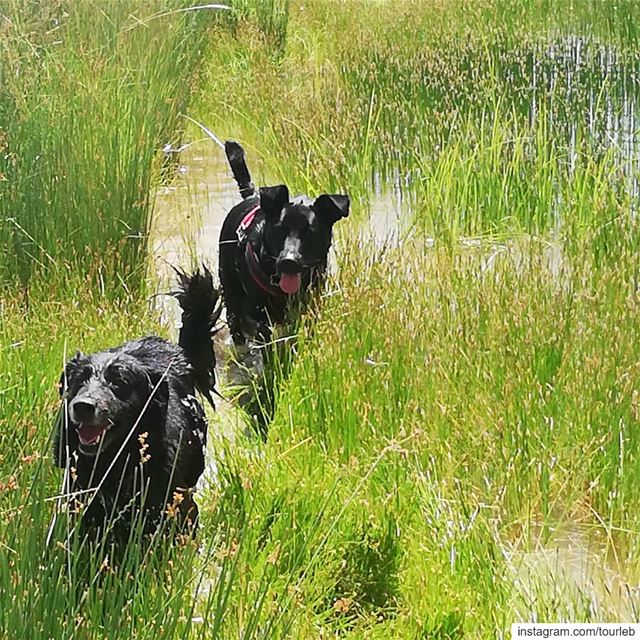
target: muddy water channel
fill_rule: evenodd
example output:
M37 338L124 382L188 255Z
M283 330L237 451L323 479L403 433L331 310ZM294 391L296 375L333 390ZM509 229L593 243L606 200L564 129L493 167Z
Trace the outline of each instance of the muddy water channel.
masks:
M194 263L205 264L215 273L217 264L218 238L221 226L229 209L240 200L237 188L229 171L223 152L208 139L193 144L181 153L175 176L170 185L160 188L156 195L155 212L151 236L154 271L157 276L159 291L169 290L174 277L173 266L190 269ZM163 311L163 316L169 326L174 326L176 307L160 297L158 301Z
M496 49L490 53L504 88L509 87L510 107L531 125L544 116L570 170L586 146L595 157L609 156L615 160L620 186L630 197L632 209L639 194L640 156L639 138L640 52L620 53L614 47L574 36L558 38L550 44L517 51ZM566 602L566 616L587 614L595 621L603 617L638 621L639 586L629 575L611 540L605 539L591 527L562 525L533 537L538 542L513 542L504 545L504 555L514 586L514 607L525 617L534 611L552 610L554 601ZM195 142L180 154L174 181L158 190L151 240L159 292L169 290L173 276L172 266L191 268L194 263L205 263L216 273L218 235L226 213L240 198L221 149L207 139ZM356 204L351 220L337 230L336 246L339 252L341 232L357 233L377 247L400 242L411 234L416 216L420 217L420 201L413 186L422 182L418 167L407 171L403 160L394 166L381 151L371 171L372 192L368 204ZM511 238L494 241L466 237L459 240L461 252L483 250L478 273L488 272L501 257L509 254L516 269L519 255L527 255L529 239ZM544 239L547 269L557 279L572 277L562 244L552 234ZM246 428L243 418L229 404L222 402L219 414L212 418L212 430L232 437L235 431ZM243 376L230 372L231 349L227 334L222 330L217 344L223 393L226 386L233 386ZM443 107L455 99L457 108L470 114L480 110L478 93L471 90L465 95L440 95ZM164 320L169 327L177 327L177 306L162 297L157 298ZM474 87L483 72L481 63L471 60L460 68L468 75L468 86ZM248 158L255 178L260 174L256 161ZM438 238L427 238L426 248L437 245ZM565 203L558 202L558 210L550 213L556 217Z

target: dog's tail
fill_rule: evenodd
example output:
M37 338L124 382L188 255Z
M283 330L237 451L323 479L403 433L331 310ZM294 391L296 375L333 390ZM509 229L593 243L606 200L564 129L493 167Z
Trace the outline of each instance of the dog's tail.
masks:
M240 192L241 198L248 198L256 193L256 187L252 182L246 162L246 158L244 150L240 144L234 141L225 141L225 152L234 177L238 185Z
M194 371L195 386L204 395L213 408L212 390L215 393L215 357L212 338L222 309L218 289L214 286L211 272L203 265L203 272L197 269L190 275L175 268L178 278L178 289L174 294L178 301L182 310L182 324L178 341Z

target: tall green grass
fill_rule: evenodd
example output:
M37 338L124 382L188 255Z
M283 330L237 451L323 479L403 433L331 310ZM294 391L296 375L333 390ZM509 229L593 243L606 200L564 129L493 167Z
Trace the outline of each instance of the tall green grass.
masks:
M279 391L278 410L269 435L264 466L269 481L252 482L263 510L276 511L283 520L272 539L283 546L298 525L288 519L288 509L295 509L301 522L321 518L322 565L302 577L307 610L302 612L293 637L308 637L310 624L330 635L340 630L356 637L502 637L515 615L543 619L615 620L621 615L612 602L597 601L588 607L589 593L552 599L558 576L549 575L531 591L514 581L509 552L543 543L559 528L579 524L594 533L602 529L613 567L634 584L639 524L635 515L638 494L632 490L638 458L634 432L638 419L633 381L638 359L634 326L638 319L635 286L637 263L633 229L616 228L613 252L596 261L602 239L597 236L571 248L523 238L500 245L407 252L404 248L376 254L371 246L366 254L349 244L342 248L340 290L326 299L300 336L294 370Z
M237 12L217 20L210 44L203 48L205 12L148 18L175 5L55 5L50 15L32 5L12 4L2 58L2 216L4 282L18 275L30 286L4 290L0 320L0 636L10 638L231 638L501 638L515 619L604 621L636 618L639 556L638 472L638 243L627 157L577 116L600 85L614 97L630 88L637 12L634 4L479 1L464 6L442 2L346 3L236 4ZM155 150L174 139L177 119L197 82L202 97L191 113L220 134L241 139L261 155L269 175L307 192L345 190L354 196L354 215L337 227L339 273L299 329L293 360L276 363L275 412L266 445L239 430L231 440L212 416L210 461L218 468L216 480L198 495L202 521L197 545L143 549L132 543L118 563L105 547L88 554L66 536L64 516L49 548L43 547L61 479L50 463L47 442L58 399L56 384L66 353L97 350L159 329L156 317L130 278L141 273ZM589 61L576 94L561 85L541 92L534 115L525 89L535 59L562 85L567 57L554 64L543 55L562 29L593 38L587 61L615 46L616 68L605 75ZM354 238L374 180L398 180L412 198L406 242L396 248ZM596 595L580 584L565 590L561 576L536 559L536 547L555 549L558 530L586 531L580 555L595 546L599 560L624 591L603 580ZM117 297L108 295L120 280L128 284ZM209 62L201 69L196 56L206 50ZM528 570L524 556L541 571Z
M228 443L213 423L211 460L218 462L218 482L198 497L203 516L199 554L192 545L143 553L133 544L120 565L107 548L86 558L75 542L66 552L63 534L56 536L51 549L42 549L60 479L49 463L45 444L58 400L55 384L65 350L98 348L153 330L155 320L134 299L107 302L82 281L72 284L75 310L44 294L34 297L24 330L24 300L8 300L3 311L2 482L0 577L0 627L5 637L117 637L124 627L134 637L305 637L343 633L353 637L500 637L516 615L554 619L615 620L620 614L610 601L586 607L587 593L553 600L554 577L526 589L514 581L509 553L543 541L565 522L603 531L612 569L633 581L639 548L635 482L637 399L633 393L638 357L635 341L637 244L633 230L618 227L568 248L533 240L416 252L342 247L340 287L301 328L293 370L277 389L277 409L266 446L240 436Z
M637 103L632 80L638 65L636 46L637 5L626 1L614 7L537 2L452 3L368 3L366 13L358 3L291 4L284 55L274 60L251 18L239 22L233 33L220 32L206 81L206 99L197 106L200 118L222 136L241 139L269 170L263 181L285 181L294 189L314 193L344 190L355 196L354 218L364 217L374 184L399 185L406 195L404 243L386 249L361 239L353 218L338 227L339 279L299 334L292 369L287 362L275 390L277 409L261 463L247 467L256 514L273 513L269 539L277 551L313 534L319 560L298 577L291 637L333 636L422 638L505 637L513 620L635 620L639 524L635 516L638 494L632 488L638 463L636 390L637 253L635 132L623 115ZM559 531L586 531L576 554L587 563L591 547L620 587L596 576L592 586L561 574L563 550L551 570L536 549L555 550ZM241 573L251 585L253 564L263 559L240 554ZM278 598L284 587L274 576L263 599Z
M162 146L180 141L182 124L178 116L190 105L213 9L190 10L187 2L27 3L9 1L0 6L0 283L3 293L0 308L0 494L0 636L8 638L119 637L130 628L132 637L182 636L191 623L189 612L195 547L191 544L175 553L185 572L165 577L172 560L161 548L142 556L138 544L131 544L119 564L109 548L87 553L76 539L67 539L62 514L50 545L44 545L62 480L52 466L49 438L58 402L57 381L65 361L78 349L89 351L106 348L137 336L158 331L158 323L145 298L147 235Z
M417 198L416 218L433 231L437 221L464 234L510 233L516 228L542 232L558 226L559 208L576 206L581 228L590 205L581 203L580 184L596 184L616 194L613 208L628 208L629 195L637 190L633 123L627 114L635 108L633 79L640 65L634 38L637 4L625 1L608 10L588 3L601 18L588 15L583 4L538 2L468 2L462 11L457 3L369 3L365 19L358 3L343 3L338 11L330 1L291 6L293 25L283 59L270 57L270 45L253 37L256 22L246 19L231 33L222 31L216 39L203 96L196 109L221 136L243 138L254 154L268 156L269 180L284 179L299 191L334 191L348 187L351 195L367 202L373 189L395 184L409 198ZM593 224L610 219L598 206ZM571 229L573 215L562 219ZM475 195L462 193L466 188L480 192ZM219 67L234 71L219 74Z
M180 12L189 2L109 2L98 5L88 2L27 3L9 0L0 8L0 149L0 279L5 282L17 278L26 283L34 270L59 269L64 263L85 269L99 257L112 266L109 279L115 287L132 278L131 285L143 281L154 169L161 147L179 140L182 124L177 115L187 109L195 85L212 10Z

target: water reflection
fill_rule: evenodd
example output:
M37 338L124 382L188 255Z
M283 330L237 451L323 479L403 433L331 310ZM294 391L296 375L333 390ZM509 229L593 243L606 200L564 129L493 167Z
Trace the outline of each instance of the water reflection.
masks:
M504 552L514 589L514 601L517 619L545 622L558 619L571 620L617 621L638 622L640 612L640 589L628 583L623 576L624 569L610 542L605 539L596 527L573 523L557 527L546 541L540 540L531 547L520 545Z

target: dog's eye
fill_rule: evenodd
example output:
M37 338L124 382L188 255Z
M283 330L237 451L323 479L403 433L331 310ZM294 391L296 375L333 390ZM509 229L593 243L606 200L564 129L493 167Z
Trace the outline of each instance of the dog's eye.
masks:
M286 238L288 234L288 230L282 225L278 224L271 229L271 234L275 240L282 241Z
M74 360L72 360L67 365L66 369L61 376L58 385L59 392L61 397L67 392L76 389L76 390L91 377L93 370L89 365L81 364Z
M129 394L130 386L121 374L121 373L117 367L112 366L105 369L104 376L105 380L115 395L122 399L126 398Z
M125 382L120 380L110 382L110 386L115 395L122 399L123 399L129 396L129 386Z

